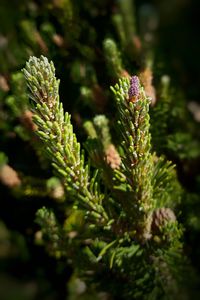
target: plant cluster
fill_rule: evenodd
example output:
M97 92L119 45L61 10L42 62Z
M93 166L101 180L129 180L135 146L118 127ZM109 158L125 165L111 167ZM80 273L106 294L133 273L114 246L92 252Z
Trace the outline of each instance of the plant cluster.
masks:
M0 265L3 271L2 279L14 288L5 288L7 296L23 299L67 299L71 300L142 299L154 300L161 299L197 299L199 294L198 284L200 267L199 258L199 234L200 230L199 213L199 169L200 155L199 132L199 107L197 102L186 99L188 92L176 86L175 75L170 67L174 58L165 58L162 47L163 37L167 36L162 24L168 17L168 1L155 4L129 0L75 1L67 0L35 1L13 1L11 7L8 1L2 0L0 14L1 23L0 36L0 183ZM177 13L182 7L181 1L174 1L172 12ZM27 297L25 283L31 281L35 284ZM27 268L28 264L30 271L26 280L18 271ZM19 283L9 281L6 273L11 273L14 278L20 278ZM159 13L163 19L159 28ZM164 41L171 45L171 31L169 40Z

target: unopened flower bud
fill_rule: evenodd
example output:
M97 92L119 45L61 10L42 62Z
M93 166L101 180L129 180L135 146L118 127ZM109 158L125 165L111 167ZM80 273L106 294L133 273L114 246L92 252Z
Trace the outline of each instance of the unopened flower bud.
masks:
M176 221L176 217L173 211L169 208L157 208L153 213L152 222L151 226L152 230L154 233L158 233L162 227L164 227L167 223L171 222L175 222Z
M135 102L136 101L138 96L139 96L139 86L140 88L139 78L136 76L132 76L130 80L130 87L128 92L129 96L129 100L132 102Z

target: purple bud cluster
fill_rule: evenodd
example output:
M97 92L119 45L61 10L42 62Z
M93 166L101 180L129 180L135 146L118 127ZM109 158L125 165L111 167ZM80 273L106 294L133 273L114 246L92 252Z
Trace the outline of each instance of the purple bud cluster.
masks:
M128 92L129 96L129 98L136 97L139 95L139 86L140 86L139 82L139 78L136 76L132 76L130 80L130 87Z

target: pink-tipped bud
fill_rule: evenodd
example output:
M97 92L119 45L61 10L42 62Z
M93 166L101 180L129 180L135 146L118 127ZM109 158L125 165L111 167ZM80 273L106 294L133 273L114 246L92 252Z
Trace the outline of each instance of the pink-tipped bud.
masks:
M130 80L130 87L128 92L129 96L129 98L136 97L139 95L139 86L140 86L139 82L139 78L136 76L132 76Z

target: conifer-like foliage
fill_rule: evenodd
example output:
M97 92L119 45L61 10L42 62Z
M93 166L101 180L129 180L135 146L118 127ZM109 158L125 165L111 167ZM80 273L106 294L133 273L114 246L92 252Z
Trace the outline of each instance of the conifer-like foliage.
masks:
M45 207L38 210L36 221L41 227L43 240L50 254L59 258L66 257L74 269L74 273L85 281L92 290L95 284L97 290L103 291L113 296L113 299L189 299L189 286L184 283L184 273L190 268L182 250L182 229L177 220L176 213L176 207L179 203L182 192L177 180L174 166L163 157L158 157L152 150L151 142L149 108L151 100L146 94L137 76L120 78L118 83L111 88L116 108L115 124L118 140L112 141L108 119L103 115L96 116L92 121L87 121L84 126L88 134L88 139L85 144L88 154L84 153L74 133L69 114L64 112L62 104L59 98L59 81L56 77L54 64L42 55L39 59L31 56L23 71L29 91L29 96L32 101L33 120L37 126L36 133L43 142L46 153L61 181L65 187L65 200L63 204L64 218L57 217L56 212Z

